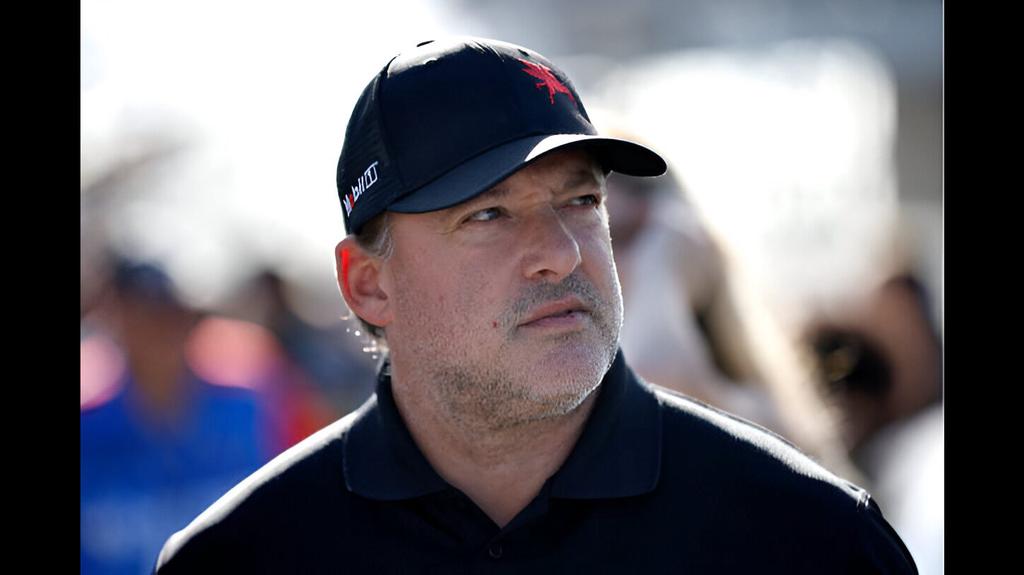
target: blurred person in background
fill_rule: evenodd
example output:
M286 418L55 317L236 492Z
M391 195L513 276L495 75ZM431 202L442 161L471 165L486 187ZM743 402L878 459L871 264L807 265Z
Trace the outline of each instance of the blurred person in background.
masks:
M280 350L292 365L296 373L292 397L306 396L306 423L296 439L301 439L321 427L356 408L372 394L376 358L358 342L361 336L356 323L340 320L324 326L310 324L297 310L295 302L303 296L298 286L270 266L257 270L228 300L229 309L224 310L268 329L280 344ZM354 334L351 326L357 326Z
M672 168L658 179L627 178L613 172L607 179L609 223L625 310L621 338L622 347L639 376L750 420L789 438L833 471L857 481L862 477L844 451L827 407L813 385L813 365L803 361L786 336L771 321L770 315L740 283L738 271L687 195L684 186ZM642 141L618 128L613 133Z
M715 246L683 194L671 170L664 176L654 180L629 178L613 173L607 179L609 223L625 310L621 343L639 376L764 424L776 424L766 399L749 403L739 395L745 390L730 382L717 364L713 346L706 334L701 313L714 298L724 272Z
M302 351L315 346L322 360L333 341L324 342L322 333L303 332L300 343L291 339L298 330L289 319L282 292L286 289L272 272L257 273L252 283L265 299L237 294L199 309L190 304L163 261L126 255L126 250L144 251L141 238L117 242L130 227L122 218L132 207L177 208L176 177L188 182L189 171L204 162L197 139L156 120L151 128L139 131L122 127L105 146L90 147L82 177L80 449L81 559L83 573L140 573L151 569L161 544L232 484L360 402L358 386L332 382L333 388L347 390L339 406L332 403L310 374L357 378L327 361L331 369L312 370ZM335 354L343 364L351 359L352 352Z
M642 144L598 135L569 77L545 57L522 46L482 38L456 37L420 43L390 60L367 85L351 114L338 166L337 184L347 235L335 248L338 286L352 313L388 347L374 394L359 410L321 430L243 481L167 542L157 562L158 573L221 571L318 572L540 572L865 573L914 573L913 561L867 492L831 473L774 434L662 387L645 384L629 367L619 343L623 309L605 207L607 172L652 177L665 173L665 160Z
M201 314L181 303L172 280L158 265L121 260L115 263L110 281L89 317L90 326L82 341L82 403L80 427L80 528L82 573L141 573L152 567L153 556L166 538L231 485L266 462L281 446L261 400L252 389L201 378L187 361L188 343Z
M880 502L889 510L892 522L912 552L922 574L941 573L943 568L943 489L942 348L940 338L929 313L929 296L910 265L898 267L862 300L823 315L808 328L805 339L818 356L820 384L841 414L842 437L852 459L859 466Z

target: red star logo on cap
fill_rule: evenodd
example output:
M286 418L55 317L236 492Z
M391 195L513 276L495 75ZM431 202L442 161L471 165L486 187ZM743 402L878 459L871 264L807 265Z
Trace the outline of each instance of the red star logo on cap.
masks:
M540 64L521 59L517 59L527 67L521 70L534 78L541 80L536 84L536 88L547 87L551 103L554 104L554 97L555 93L565 93L575 105L576 102L569 89L560 81L555 76L549 68Z

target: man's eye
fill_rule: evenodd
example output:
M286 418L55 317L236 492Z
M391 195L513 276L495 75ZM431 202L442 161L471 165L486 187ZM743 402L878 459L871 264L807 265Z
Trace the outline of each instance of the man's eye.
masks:
M569 205L574 206L596 206L601 203L601 199L596 194L589 194L583 196L575 197L569 201Z
M465 220L468 222L485 222L494 220L501 216L502 213L499 207L491 207L474 212Z

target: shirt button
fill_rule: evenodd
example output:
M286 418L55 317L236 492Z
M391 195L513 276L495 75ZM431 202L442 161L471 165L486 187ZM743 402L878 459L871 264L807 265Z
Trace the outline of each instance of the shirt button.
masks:
M497 542L489 545L488 552L490 556L495 559L501 558L503 553L503 549L501 543Z

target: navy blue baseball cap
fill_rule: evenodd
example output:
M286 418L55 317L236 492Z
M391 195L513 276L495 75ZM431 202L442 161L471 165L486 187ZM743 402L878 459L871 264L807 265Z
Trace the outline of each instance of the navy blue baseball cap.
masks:
M386 210L408 213L428 212L454 206L487 190L532 161L549 152L569 146L585 146L606 170L637 176L659 176L666 171L666 162L655 152L637 143L598 135L572 83L566 75L539 53L510 43L471 37L457 37L421 43L414 49L394 57L366 86L350 117L337 170L337 182L347 233L358 233L366 222Z

